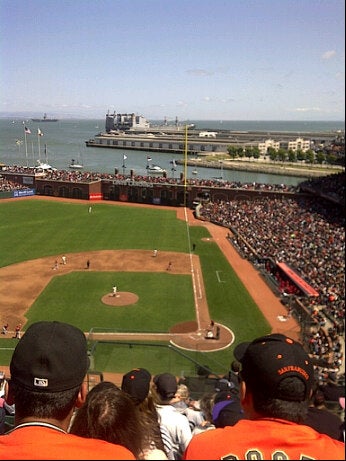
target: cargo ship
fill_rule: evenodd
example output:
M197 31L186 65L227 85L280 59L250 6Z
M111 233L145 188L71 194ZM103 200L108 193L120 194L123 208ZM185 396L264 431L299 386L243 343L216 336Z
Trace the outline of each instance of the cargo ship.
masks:
M34 122L56 122L59 120L55 118L48 118L46 112L43 116L43 118L32 118L31 120Z

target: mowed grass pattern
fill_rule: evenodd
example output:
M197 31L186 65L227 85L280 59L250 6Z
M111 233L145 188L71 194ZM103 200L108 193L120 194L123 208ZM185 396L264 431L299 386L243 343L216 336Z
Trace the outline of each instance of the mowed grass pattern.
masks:
M107 329L114 331L138 331L167 332L172 325L181 321L194 320L195 316L191 277L186 275L173 275L161 273L100 272L85 271L76 272L54 278L31 308L27 316L30 323L39 319L64 321L68 318L69 322L88 332L90 328ZM114 282L125 292L133 292L140 298L134 305L114 307L102 303L100 295L110 293ZM179 309L172 308L171 303L167 303L167 299L174 299Z
M191 243L196 243L195 253L200 256L211 318L229 327L235 334L235 344L223 351L202 354L198 352L198 360L211 367L226 371L232 358L231 351L236 343L270 332L269 325L241 282L216 244L206 240L211 235L204 226L187 227L186 223L176 218L176 209L166 210L159 207L145 208L103 203L92 203L92 212L88 213L90 202L53 202L45 200L26 200L14 199L9 202L0 202L0 236L1 242L0 267L28 260L67 253L114 249L138 249L189 252ZM164 273L96 272L79 271L54 278L27 312L28 321L24 329L31 323L38 320L59 320L71 323L86 331L96 328L124 331L167 332L174 324L195 319L194 302L191 277L187 275L176 275ZM166 355L158 349L135 348L131 350L132 360L128 359L124 351L119 354L119 346L109 345L97 349L96 360L99 371L120 372L127 371L131 362L131 366L146 366L151 371L167 363ZM113 308L103 305L101 298L115 283L123 291L135 292L140 298L135 305ZM15 346L16 340L0 340L0 363L8 364L11 354L8 349ZM170 369L183 366L169 361ZM196 354L187 354L196 358ZM168 371L163 367L160 371Z

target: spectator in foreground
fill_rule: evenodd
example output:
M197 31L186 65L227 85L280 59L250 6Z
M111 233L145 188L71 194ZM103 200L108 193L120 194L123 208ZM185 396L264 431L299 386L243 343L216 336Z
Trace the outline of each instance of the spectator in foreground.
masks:
M175 395L171 401L171 405L175 408L182 414L186 416L189 422L191 433L193 429L204 421L203 415L200 410L193 406L191 404L190 396L188 387L184 384L179 384Z
M54 321L41 321L31 325L19 341L14 351L10 364L11 379L9 383L9 394L15 404L15 428L0 437L0 459L37 459L109 459L134 460L135 456L125 447L100 440L90 440L67 433L74 409L80 407L85 401L87 393L87 385L85 379L89 366L86 337L83 332L72 325Z
M184 455L184 459L190 460L207 459L248 459L249 453L256 459L272 459L276 456L288 459L344 459L345 444L302 424L307 412L314 379L313 366L308 355L300 344L281 334L272 334L255 339L252 343L240 343L234 350L234 357L242 363L240 390L241 400L246 418L238 421L235 425L204 432L193 437Z
M122 445L127 448L135 455L136 459L167 459L166 457L162 458L148 458L149 442L147 444L146 429L141 420L140 414L135 404L130 396L111 382L103 381L94 386L87 395L85 404L77 410L70 429L70 433L84 437L89 438L105 440L114 444Z
M136 368L123 375L121 389L130 396L137 407L140 414L141 420L145 428L147 440L146 459L168 459L166 453L170 452L172 448L169 434L160 428L158 414L156 410L155 404L150 391L151 375L149 371L144 368Z
M219 428L227 426L233 426L237 422L242 419L244 419L244 412L241 406L239 398L234 396L231 389L230 391L221 391L217 392L214 396L214 403L212 411L212 417L213 423L215 427Z
M164 428L169 434L171 439L172 451L166 455L170 459L182 459L183 454L192 436L190 426L187 417L179 412L171 403L177 391L177 381L174 375L167 373L162 373L154 377L152 387L153 396L155 401L156 407L159 417L160 426Z
M193 429L192 434L193 436L199 433L203 432L207 430L215 429L213 422L212 412L214 404L214 393L210 392L205 392L201 397L198 402L200 407L200 410L203 416L203 421Z

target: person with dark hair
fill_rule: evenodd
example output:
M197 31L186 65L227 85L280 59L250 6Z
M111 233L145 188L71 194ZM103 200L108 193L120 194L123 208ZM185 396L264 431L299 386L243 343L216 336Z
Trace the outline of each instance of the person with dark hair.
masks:
M147 451L149 447L147 440L146 428L142 423L140 414L132 398L125 392L111 382L103 381L94 386L87 395L85 404L77 410L70 428L70 433L88 438L99 439L126 447L129 450L135 455L136 459L147 459ZM159 458L155 457L155 459L168 459L166 458Z
M207 430L215 429L215 425L213 423L212 411L214 404L214 393L210 392L205 392L201 397L198 402L200 409L203 416L203 420L198 425L193 428L192 433L193 436Z
M147 444L149 448L146 451L147 455L153 457L156 459L168 459L166 453L170 452L172 448L169 435L163 428L160 428L158 415L153 398L150 391L151 375L149 371L143 368L136 368L123 375L121 389L131 397L137 407L140 414L142 422L145 427L147 436Z
M325 398L323 393L320 389L316 388L313 393L311 398L311 402L308 411L308 413L303 423L313 428L318 432L326 434L335 439L340 440L342 430L341 426L342 422L341 418L336 414L329 410L327 408L325 404Z
M179 412L171 403L172 400L175 396L178 387L176 377L169 373L162 373L153 378L152 390L159 419L160 426L165 428L170 436L172 449L168 456L169 459L182 459L182 456L187 446L191 439L192 435L189 423L187 417Z
M228 391L232 393L233 397L239 399L240 380L239 377L241 366L240 362L236 360L232 360L228 373L218 380L215 386L215 391L217 392L224 391Z
M240 381L239 374L241 370L241 363L237 360L233 360L231 363L230 369L228 375L228 380L232 383L233 383L235 388L239 390L239 383Z
M127 448L100 440L90 440L67 433L74 410L82 406L85 401L88 390L85 379L89 366L87 343L84 333L73 325L55 321L40 321L29 326L14 350L10 364L9 401L15 402L15 428L0 437L0 459L24 460L29 459L91 459L134 460L135 456Z
M320 389L323 393L326 401L337 402L339 402L339 398L341 397L345 397L345 387L338 382L338 378L337 373L333 372L329 372L327 378L327 382L324 384L320 385Z
M292 459L344 459L345 447L343 443L318 432L303 423L308 410L309 401L314 382L314 370L312 362L301 344L282 334L272 334L255 339L250 343L242 343L237 345L234 351L234 356L242 364L240 389L241 403L246 417L233 425L198 434L192 438L182 458L188 460L209 459L269 459L279 458Z

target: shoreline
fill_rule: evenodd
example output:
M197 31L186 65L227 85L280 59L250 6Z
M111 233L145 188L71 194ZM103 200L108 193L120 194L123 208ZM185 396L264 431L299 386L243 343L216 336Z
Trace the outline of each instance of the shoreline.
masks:
M272 163L242 161L226 160L222 160L222 169L249 172L256 172L286 176L293 176L305 178L325 176L340 173L345 171L345 167L323 167L294 165L294 164L277 165ZM187 166L193 166L203 168L212 168L221 170L220 163L221 160L211 160L191 159L186 162ZM176 164L183 165L186 163L182 160L176 160Z

